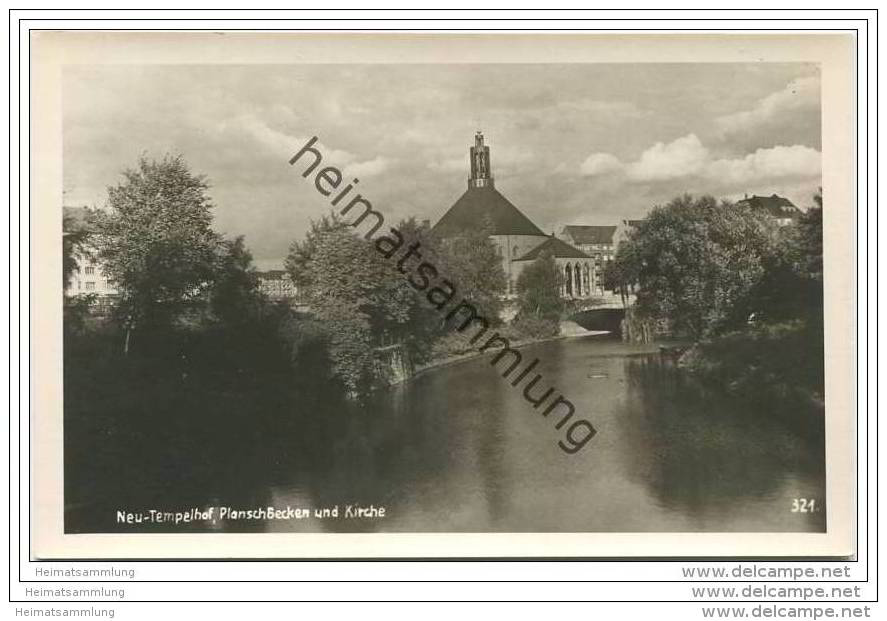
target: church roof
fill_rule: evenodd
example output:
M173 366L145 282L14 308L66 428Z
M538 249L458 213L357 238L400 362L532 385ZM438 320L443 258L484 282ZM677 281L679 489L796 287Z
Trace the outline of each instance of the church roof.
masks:
M534 260L543 253L548 253L552 255L556 258L583 258L588 259L592 257L564 241L552 236L538 246L515 261L525 261Z
M507 199L492 186L469 187L434 226L431 231L441 237L453 237L470 230L476 230L486 219L491 222L493 228L490 235L522 235L545 236L544 232Z
M613 237L617 228L616 226L572 225L566 225L563 232L572 239L573 243L580 244L609 244L613 242Z

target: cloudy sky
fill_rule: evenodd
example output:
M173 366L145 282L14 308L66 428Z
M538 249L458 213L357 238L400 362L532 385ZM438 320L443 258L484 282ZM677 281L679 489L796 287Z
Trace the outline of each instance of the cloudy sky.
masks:
M698 64L546 65L425 65L101 66L68 68L64 77L64 204L104 206L108 186L119 182L122 169L134 165L141 152L155 158L169 152L183 155L195 172L207 175L215 205L216 229L230 235L244 234L260 268L279 267L290 243L303 235L309 221L329 211L328 202L287 161L312 136L318 135L326 161L359 178L361 191L393 223L406 215L436 221L465 189L468 172L468 149L478 128L485 133L498 189L547 232L566 224L614 224L621 219L641 217L651 207L686 191L735 198L746 194L782 194L804 208L820 183L820 84L817 66L803 64Z

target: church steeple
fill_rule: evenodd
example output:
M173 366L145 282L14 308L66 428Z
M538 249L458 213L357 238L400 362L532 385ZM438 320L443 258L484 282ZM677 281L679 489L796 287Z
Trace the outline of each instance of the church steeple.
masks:
M490 152L489 147L484 145L484 138L481 131L477 131L475 137L475 142L474 146L470 148L470 177L468 181L469 188L474 187L493 187L494 183L491 172L490 161Z

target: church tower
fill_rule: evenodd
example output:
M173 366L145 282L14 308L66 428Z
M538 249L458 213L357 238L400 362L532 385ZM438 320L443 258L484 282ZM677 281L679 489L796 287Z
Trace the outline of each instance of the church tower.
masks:
M493 187L494 183L491 172L490 161L490 152L489 147L484 145L484 138L481 131L477 131L475 137L475 142L474 146L470 148L470 177L467 184L469 188Z

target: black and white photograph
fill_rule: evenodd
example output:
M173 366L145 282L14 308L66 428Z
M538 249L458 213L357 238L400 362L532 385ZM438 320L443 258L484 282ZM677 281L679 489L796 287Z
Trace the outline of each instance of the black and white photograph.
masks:
M826 422L838 416L826 395L826 335L847 329L827 322L823 220L851 218L855 207L825 180L823 66L810 61L708 61L552 62L424 61L368 62L355 53L349 62L79 62L62 66L60 76L60 204L56 205L60 341L62 474L59 502L64 535L193 535L278 534L817 534L831 533L829 500L850 492L827 488Z

